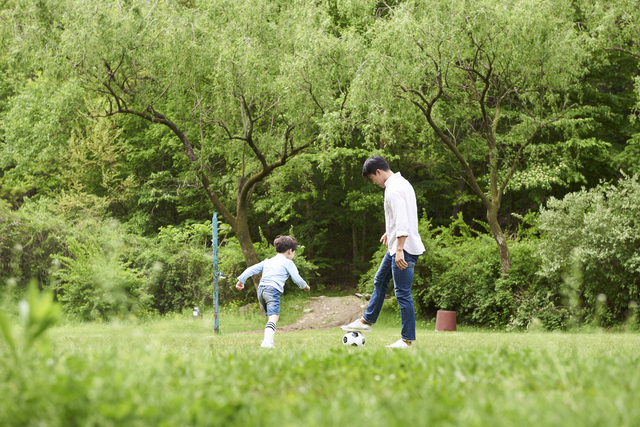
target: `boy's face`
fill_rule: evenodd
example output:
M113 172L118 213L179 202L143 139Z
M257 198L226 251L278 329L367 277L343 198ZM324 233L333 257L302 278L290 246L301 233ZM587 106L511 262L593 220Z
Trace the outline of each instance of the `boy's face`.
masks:
M377 169L375 174L368 174L369 179L375 184L383 188L385 187L385 181L386 181L382 175L382 171L379 169Z
M291 249L290 249L283 253L287 259L292 260L295 256L295 251Z

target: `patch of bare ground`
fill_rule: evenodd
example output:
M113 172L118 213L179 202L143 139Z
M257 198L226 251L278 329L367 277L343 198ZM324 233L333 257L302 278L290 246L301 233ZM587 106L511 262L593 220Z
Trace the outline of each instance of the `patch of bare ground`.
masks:
M326 329L338 327L352 322L362 315L368 303L355 296L337 297L330 297L320 296L318 297L311 297L309 302L303 311L303 316L297 319L297 322L277 329L282 332L290 332L309 329Z
M295 323L276 328L278 333L315 329L328 329L338 327L350 323L360 317L368 304L368 301L364 301L360 298L355 296L335 297L330 297L321 296L317 297L311 297L304 307L300 307L302 314ZM264 332L261 330L248 331L245 333L255 333Z

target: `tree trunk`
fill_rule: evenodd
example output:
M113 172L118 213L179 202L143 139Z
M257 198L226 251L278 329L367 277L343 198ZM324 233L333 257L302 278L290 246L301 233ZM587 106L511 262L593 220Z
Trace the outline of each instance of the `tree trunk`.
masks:
M241 247L242 252L248 267L256 264L260 262L251 238L250 235L247 218L247 207L240 205L237 211L235 232ZM261 275L257 275L252 277L255 288L257 289L259 285Z
M460 177L459 179L458 177L458 182L456 194L462 194L466 187L466 183L462 177ZM457 218L459 213L462 211L463 203L458 203L453 206L452 214L452 218L456 219ZM460 231L458 227L456 227L453 232L454 235L460 235Z
M357 261L357 255L358 251L357 246L357 229L355 225L352 225L352 251L353 263L355 264Z
M365 258L366 238L366 212L364 212L363 215L363 222L362 235L361 246L362 248L360 256L360 262L363 263L365 262Z
M248 267L256 264L260 262L251 238L250 235L247 218L247 207L244 203L239 203L237 209L238 209L236 219L236 226L234 230L240 244L242 252ZM256 293L258 289L262 274L258 274L251 277ZM259 303L261 314L265 315L266 313L263 307Z
M504 237L503 232L499 224L497 217L499 207L497 203L492 203L487 210L487 217L489 225L495 240L498 244L501 263L502 276L503 280L507 278L511 267L510 255L506 240Z

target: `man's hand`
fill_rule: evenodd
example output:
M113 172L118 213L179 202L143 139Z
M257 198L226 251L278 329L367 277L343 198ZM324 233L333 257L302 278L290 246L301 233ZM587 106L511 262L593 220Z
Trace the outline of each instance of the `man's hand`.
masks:
M304 291L310 291L310 288L308 284L304 289Z
M405 251L401 250L396 252L396 257L395 261L397 266L400 270L404 270L408 267L408 263L405 261L404 256L404 252Z
M380 238L380 242L383 243L383 244L388 246L387 234L386 233Z
M236 283L236 287L239 291L240 290L244 289L244 284L239 281Z

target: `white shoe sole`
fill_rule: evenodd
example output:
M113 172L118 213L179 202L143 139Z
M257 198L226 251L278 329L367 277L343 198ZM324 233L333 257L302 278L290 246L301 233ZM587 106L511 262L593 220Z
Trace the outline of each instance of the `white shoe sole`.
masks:
M386 346L386 348L399 348L403 349L412 348L413 346L408 345L401 340Z
M350 325L345 325L341 326L341 330L348 332L367 332L372 330L371 326L362 324L362 326L357 325L353 327L350 323Z

